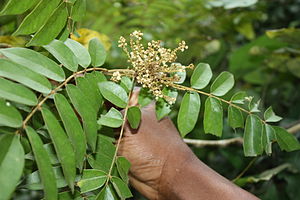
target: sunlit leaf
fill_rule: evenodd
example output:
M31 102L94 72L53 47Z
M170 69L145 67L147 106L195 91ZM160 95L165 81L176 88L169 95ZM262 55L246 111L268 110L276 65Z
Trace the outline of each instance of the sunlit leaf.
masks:
M43 45L45 45L50 43L53 39L55 39L64 27L67 21L68 13L67 9L65 4L63 3L55 10L45 24L40 28L26 46ZM48 7L48 5L45 6Z
M24 163L24 151L22 146L17 135L11 134L6 134L1 137L0 138L0 144L1 148L0 155L0 175L1 195L1 199L5 200L9 200L18 183L23 171ZM2 124L2 119L1 122Z
M75 6L72 6L71 14L71 18L75 21L81 21L81 19L85 16L86 12L86 0L76 0L75 4L73 5Z
M21 65L37 73L45 76L51 79L58 81L62 81L66 78L64 72L61 67L52 60L41 54L33 50L24 48L20 48L16 47L17 48L10 48L0 49L0 53L1 53L7 57L12 61Z
M226 94L234 85L234 77L231 73L224 71L226 72L222 72L214 81L211 86L210 90L211 94L218 96L222 96Z
M23 120L21 115L18 110L8 103L6 102L2 99L0 99L0 125L5 126L11 127L15 128L23 126L22 125L22 120Z
M72 146L66 134L53 114L47 109L46 108L42 108L42 115L44 120L50 136L53 143L59 160L62 166L63 171L67 182L72 191L74 190L74 184L76 172L75 169L75 154Z
M100 191L101 192L97 195L96 200L115 200L112 190L113 189L108 186L106 186Z
M266 122L277 122L281 120L282 118L276 115L273 110L272 107L270 107L265 111L264 116L264 118Z
M288 132L283 128L275 126L272 126L274 129L276 133L276 138L278 143L281 150L284 150L288 152L298 150L300 149L300 145L299 142L296 137L292 134Z
M49 81L44 77L22 66L5 59L0 59L0 76L16 81L32 89L42 93L50 93L51 89L51 85Z
M38 4L24 19L18 28L13 35L24 35L33 33L37 31L42 25L46 23L47 20L51 14L56 8L60 2L60 0L50 0L52 1L46 0L41 0Z
M85 132L88 144L90 145L93 151L94 151L96 147L97 135L97 129L98 127L97 122L97 118L96 113L91 105L90 103L89 105L88 99L87 99L79 88L69 83L66 87L67 93L70 98L73 105L83 119L83 124L84 132Z
M80 122L73 109L66 98L61 94L54 94L54 99L56 107L64 125L66 131L71 142L72 143L75 154L76 162L77 167L80 169L82 168L84 158L86 151L86 139L82 128Z
M263 131L263 127L260 118L256 115L251 114L247 116L244 134L244 144L243 142L244 152L245 156L255 156L259 155L263 153L262 137Z
M132 197L131 191L130 190L125 182L123 182L120 178L116 177L112 177L111 180L112 183L116 191L120 198L125 199L131 197Z
M220 101L214 98L210 97L208 98L207 98L205 103L204 118L203 122L204 126L204 131L205 133L209 133L215 135L219 137L222 135L223 127L223 109Z
M90 40L89 44L89 48L88 48L91 58L92 65L95 67L102 66L104 64L106 57L106 51L103 45L97 38L94 38Z
M1 10L0 15L15 15L24 13L26 11L36 4L39 0L21 0L23 1L17 0L8 0L3 9Z
M196 124L198 117L200 109L201 103L200 98L198 93L185 93L184 97L183 97L179 111L177 120L178 128L180 132L182 137L183 137L188 133L193 130L193 129Z
M53 40L50 44L42 46L47 50L47 51L51 53L54 57L68 69L74 72L77 71L78 65L77 59L73 52L63 42L59 40Z
M124 88L128 94L131 90L132 90L133 84L132 80L128 77L124 76L121 78L120 86Z
M43 188L46 200L55 199L57 198L57 192L58 194L55 177L52 168L49 156L43 146L42 140L40 138L36 132L31 127L27 126L26 129L26 133L29 139L35 158L39 170L39 174L42 184L43 184Z
M235 128L239 128L239 127L243 128L244 126L244 118L242 112L237 108L233 106L229 106L228 109L228 121L230 126L235 129Z
M74 40L70 39L68 39L63 43L69 47L76 57L77 60L79 64L80 65L85 68L86 68L90 65L91 61L91 58L87 49L82 45L78 42ZM79 0L81 1L83 0Z
M264 124L263 130L262 141L263 147L266 153L266 154L270 155L272 152L272 142L276 140L276 135L275 131L273 127L267 124Z
M128 100L128 97L126 91L119 85L115 83L110 81L105 81L107 82L102 82L98 84L98 85L100 89L101 93L105 99L109 101L115 105L121 108L125 108L127 104Z
M100 83L94 75L95 74L87 74L83 77L80 77L76 78L76 84L77 86L88 100L93 108L93 109L96 115L103 103L103 99L98 86L98 83Z
M116 109L113 106L105 115L101 115L100 119L98 120L98 124L99 124L110 127L117 128L121 126L123 122L123 117L121 113Z
M35 94L29 89L21 85L8 80L4 79L0 77L0 98L1 98L16 102L21 104L28 105L32 106L37 104L37 98Z
M100 170L90 169L83 171L83 175L81 179L77 184L80 188L81 193L84 193L95 190L103 186L105 182L107 179L107 174L104 172Z
M207 86L210 81L212 77L212 72L210 67L209 64L203 63L199 63L193 72L193 73L191 77L191 86L196 89L202 89Z
M131 165L129 161L124 157L118 157L116 161L117 168L120 175L120 176L125 183L128 183L128 173Z
M247 96L246 92L242 91L241 91L239 92L238 92L232 96L230 101L233 103L240 104L244 104L245 99Z
M131 127L131 128L136 129L138 128L141 120L141 111L138 106L133 106L128 109L127 118Z

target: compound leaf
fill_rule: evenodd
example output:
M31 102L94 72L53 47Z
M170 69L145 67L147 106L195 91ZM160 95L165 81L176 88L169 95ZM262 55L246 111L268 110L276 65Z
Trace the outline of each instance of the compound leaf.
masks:
M204 118L203 123L204 121L204 131L205 133L209 133L215 135L219 137L222 135L223 125L223 109L220 101L214 98L210 97L208 97L205 103Z
M210 67L209 64L203 63L199 63L193 72L192 76L191 77L191 86L196 89L202 89L208 85L212 77L212 72Z
M218 96L222 96L226 94L234 85L234 77L231 73L224 71L226 72L222 72L215 80L212 84L210 90L211 94Z

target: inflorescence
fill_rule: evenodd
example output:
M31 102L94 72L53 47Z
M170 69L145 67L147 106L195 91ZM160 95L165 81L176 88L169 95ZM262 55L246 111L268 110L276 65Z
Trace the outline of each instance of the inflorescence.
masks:
M180 42L177 48L173 49L173 50L165 48L161 46L161 41L153 41L149 42L146 49L141 42L143 33L139 31L135 31L130 34L130 38L129 45L124 37L120 37L118 46L122 48L129 58L127 62L130 62L135 73L135 79L137 83L141 84L143 88L148 88L153 95L154 95L156 99L163 98L171 104L177 99L164 95L162 91L164 87L167 87L181 79L176 73L185 71L185 69L194 67L192 63L188 66L184 66L174 63L177 58L177 52L180 51L182 52L188 48L185 41ZM114 73L111 80L117 81L121 79L121 75L118 73Z

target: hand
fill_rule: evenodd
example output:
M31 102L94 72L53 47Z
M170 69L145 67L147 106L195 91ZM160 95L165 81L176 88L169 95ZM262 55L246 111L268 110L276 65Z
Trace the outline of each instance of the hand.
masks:
M159 193L159 189L162 183L161 178L163 168L169 157L175 157L171 159L175 163L180 163L189 157L192 153L188 147L182 140L177 130L171 120L167 117L159 121L157 119L155 113L155 104L153 103L141 109L142 113L142 119L139 128L135 130L131 129L127 123L124 132L124 136L121 141L118 154L124 156L130 161L131 165L129 176L131 185L134 187L149 199L158 199ZM130 102L130 106L137 105L138 92L134 92L131 98Z

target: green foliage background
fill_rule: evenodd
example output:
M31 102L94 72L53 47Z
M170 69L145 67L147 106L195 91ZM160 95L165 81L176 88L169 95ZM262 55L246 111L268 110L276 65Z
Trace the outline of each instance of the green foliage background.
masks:
M184 64L204 62L209 63L215 74L227 70L235 75L237 85L228 97L232 96L235 91L245 90L250 94L261 99L261 109L265 110L271 104L278 115L285 119L278 124L287 128L299 123L300 117L300 59L300 32L298 28L300 23L300 0L286 0L270 1L266 0L254 1L248 1L249 5L242 7L237 1L233 1L233 6L225 0L146 0L126 0L122 1L106 0L88 0L86 16L79 22L75 24L78 28L90 28L108 36L112 44L104 66L108 68L126 68L128 64L124 55L117 46L117 41L120 35L126 36L134 30L138 29L144 32L147 40L158 39L164 41L166 47L172 47L181 40L185 40L189 46L189 50L179 56L178 62ZM240 145L232 145L224 147L203 147L199 148L191 146L198 157L214 169L229 179L234 179L251 163L250 168L235 182L262 199L298 199L300 195L298 187L300 183L300 152L298 151L288 153L280 151L278 145L274 144L272 156L263 155L255 159L244 157L243 150ZM10 35L15 31L26 14L15 16L0 16L0 35ZM186 137L196 139L219 139L211 135L204 134L202 124L203 118L199 118L195 130ZM222 139L230 138L244 135L240 129L233 130L225 122ZM23 198L28 199L39 198L39 193L20 190L14 198L18 199ZM1 45L22 46L30 37L25 37L16 41L1 41ZM178 100L170 114L175 123L180 104ZM134 192L134 199L144 199L138 193ZM299 138L299 131L294 135ZM200 115L204 113L203 106ZM284 30L270 31L285 28ZM189 77L192 72L188 72Z

